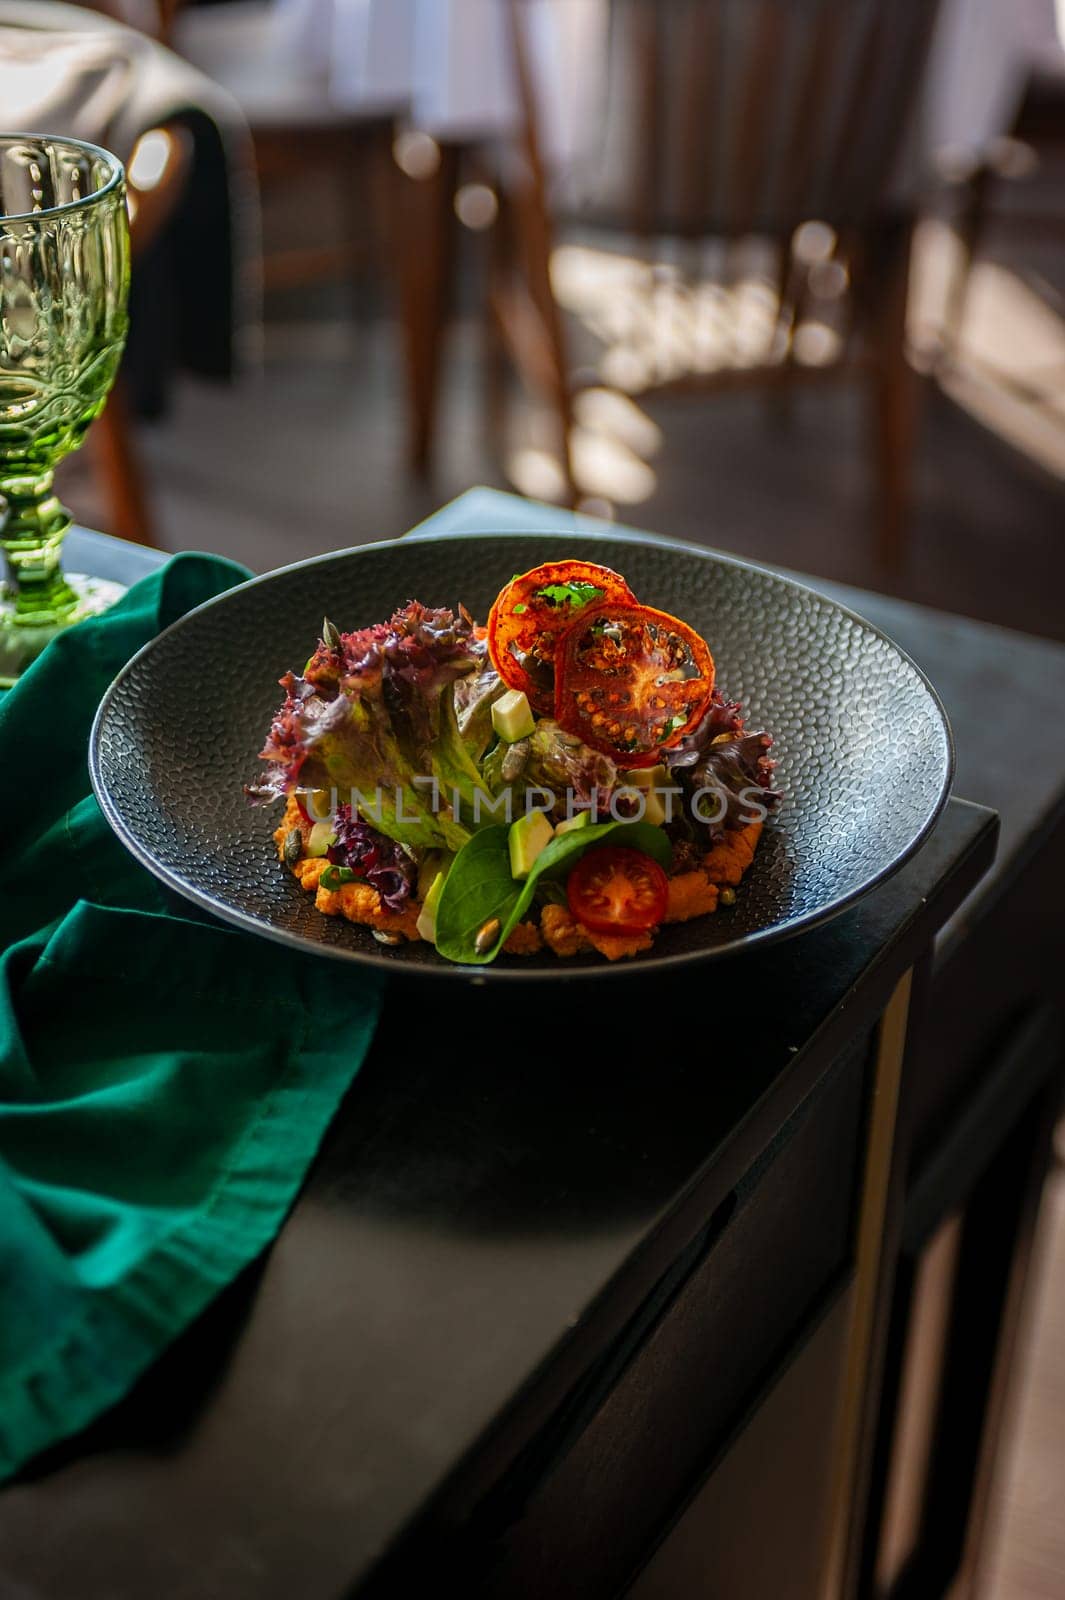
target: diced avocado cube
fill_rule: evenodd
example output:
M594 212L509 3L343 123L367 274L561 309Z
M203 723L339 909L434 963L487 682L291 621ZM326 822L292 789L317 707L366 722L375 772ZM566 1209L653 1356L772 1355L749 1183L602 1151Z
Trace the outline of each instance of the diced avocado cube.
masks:
M535 727L534 719L526 694L519 690L510 690L493 703L491 713L493 727L501 739L509 743L513 743L532 734Z
M544 813L539 811L529 813L515 821L511 826L508 838L511 871L514 879L519 880L527 877L536 861L554 835L554 828Z
M582 810L556 825L555 830L556 835L563 835L591 824L591 816L589 810Z
M643 796L645 803L642 820L656 826L663 826L667 820L667 815L664 803L657 789L651 788L644 792Z
M419 900L424 902L438 874L442 873L446 875L454 858L450 852L440 849L427 850L419 861L416 893Z
M650 768L629 769L622 774L622 780L625 786L640 791L644 802L642 819L655 826L661 826L668 820L666 807L658 790L671 788L671 778L665 766L660 764Z
M647 790L669 786L670 779L667 770L664 765L659 764L649 768L640 768L627 770L622 773L622 780L625 785Z
M425 896L416 924L417 930L421 938L429 942L435 943L436 917L439 901L447 875L446 869L437 872Z
M296 790L296 797L305 816L312 822L330 820L335 810L336 791L328 789L317 789L315 790Z
M331 820L314 822L308 836L305 853L309 857L322 857L326 855L329 848L336 840L334 824Z

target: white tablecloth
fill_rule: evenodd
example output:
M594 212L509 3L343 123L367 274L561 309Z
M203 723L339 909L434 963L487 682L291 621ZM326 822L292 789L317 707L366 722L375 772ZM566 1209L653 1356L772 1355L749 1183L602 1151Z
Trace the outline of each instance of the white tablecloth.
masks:
M497 0L275 0L277 28L290 47L328 76L331 97L338 106L369 111L391 107L409 113L414 124L440 139L463 139L490 135L515 125L517 97L506 33L505 7ZM548 156L564 161L577 146L582 80L600 59L605 26L604 0L544 0L532 9L530 44Z
M930 57L923 104L922 131L924 147L933 154L946 149L973 156L1010 129L1031 63L1046 53L1061 52L1065 20L1065 0L944 0Z
M335 103L350 108L395 107L409 112L415 124L441 139L490 134L513 125L517 104L505 34L505 8L500 0L275 0L277 26L290 46L327 76ZM1009 128L1032 55L1060 48L1059 23L1065 26L1065 0L944 0L931 55L920 124L922 153L927 157L945 148L974 155ZM533 29L531 42L548 156L561 160L580 147L580 108L595 103L595 76L604 55L606 0L541 0L529 9Z

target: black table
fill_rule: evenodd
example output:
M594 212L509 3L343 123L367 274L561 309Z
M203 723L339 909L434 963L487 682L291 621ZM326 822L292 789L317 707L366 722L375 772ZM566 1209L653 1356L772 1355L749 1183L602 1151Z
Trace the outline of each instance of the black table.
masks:
M928 662L955 717L961 783L981 800L1003 798L1006 867L990 870L997 823L987 807L953 800L927 845L897 877L837 921L790 944L708 968L693 1012L692 982L639 976L602 1003L561 982L534 1002L473 990L460 1015L427 1015L442 1000L395 980L373 1051L347 1098L295 1211L267 1260L232 1288L113 1413L0 1495L0 1594L84 1600L231 1600L402 1593L456 1576L470 1595L687 1594L805 1597L827 1562L848 1594L867 1578L890 1518L890 1470L905 1343L922 1253L946 1212L970 1205L986 1230L986 1183L998 1196L988 1287L957 1274L977 1352L940 1407L940 1429L968 1429L971 1459L991 1450L999 1416L991 1376L1005 1365L1043 1164L1061 1054L1039 975L1020 989L967 993L964 1026L946 1013L995 940L985 928L1025 914L1011 900L1026 867L1060 844L1061 775L1041 769L1019 796L1006 787L1006 762L982 757L984 724L1026 731L1028 711L1002 677L1004 653L1050 697L1065 688L1065 651L867 596L845 596ZM946 1504L934 1471L924 1484L937 1517L901 1550L899 1583L958 1563L984 1481L975 1471ZM470 526L543 526L541 510L481 490L440 515ZM546 1007L561 1047L544 1059L515 1005ZM656 1023L677 1013L692 1022L689 1039ZM1003 1006L1012 1026L987 1027ZM1060 962L1060 930L1046 957Z

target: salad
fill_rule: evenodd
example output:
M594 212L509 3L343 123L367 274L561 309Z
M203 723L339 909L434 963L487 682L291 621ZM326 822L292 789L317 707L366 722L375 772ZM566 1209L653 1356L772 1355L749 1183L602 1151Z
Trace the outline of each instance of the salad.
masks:
M659 927L733 906L766 820L777 804L768 733L745 728L740 706L721 693L708 644L682 620L640 603L620 574L596 563L562 559L513 577L498 594L484 627L467 613L410 602L385 622L344 633L326 618L317 647L302 672L280 679L285 695L261 752L266 774L246 791L253 801L284 800L284 816L274 835L280 860L323 913L368 926L383 945L426 939L448 960L477 965L547 949L562 958L594 949L611 961L649 949Z

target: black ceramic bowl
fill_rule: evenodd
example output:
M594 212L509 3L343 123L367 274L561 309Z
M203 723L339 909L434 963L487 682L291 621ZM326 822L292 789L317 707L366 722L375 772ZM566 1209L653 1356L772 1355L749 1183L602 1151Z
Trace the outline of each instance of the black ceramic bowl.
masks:
M838 913L898 869L927 835L947 798L952 774L951 736L939 699L914 663L877 628L806 587L756 567L690 546L611 535L508 534L409 538L313 559L252 581L199 607L151 642L125 667L102 700L91 737L90 768L98 801L119 838L151 871L196 904L241 927L295 947L395 971L496 980L602 976L700 961L795 933ZM242 788L260 769L256 757L281 696L277 678L307 660L326 612L345 631L383 619L412 597L431 605L465 605L482 620L499 588L516 572L568 555L603 562L622 572L642 602L682 617L707 638L715 658L718 686L745 706L749 727L772 732L782 805L763 836L734 908L661 930L652 949L632 962L609 963L597 956L561 962L548 952L473 969L448 963L424 942L383 949L368 931L320 914L277 859L271 835L278 823L275 807L249 808Z

